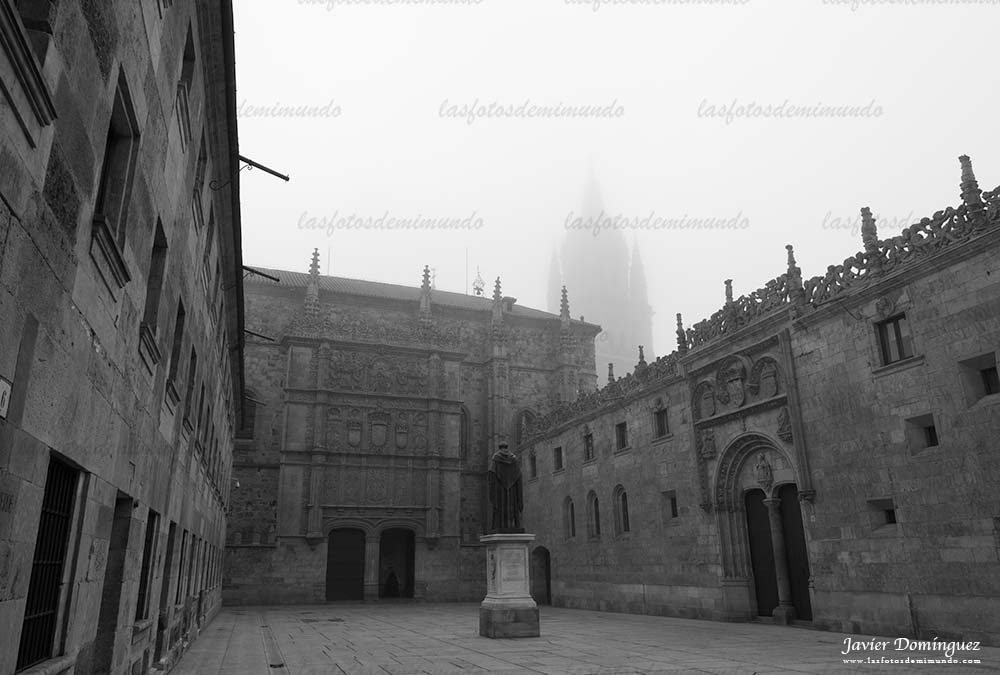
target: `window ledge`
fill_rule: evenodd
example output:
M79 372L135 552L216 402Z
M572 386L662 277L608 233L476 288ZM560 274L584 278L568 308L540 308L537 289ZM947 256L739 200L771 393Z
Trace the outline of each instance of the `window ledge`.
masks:
M885 524L873 528L871 533L873 537L886 538L901 537L897 521L897 523Z
M70 671L75 664L76 657L69 654L65 656L55 657L20 672L19 675L61 675Z
M102 279L113 296L131 280L127 265L104 217L100 215L95 215L93 221L92 236L90 250L90 254Z
M663 526L668 527L675 527L679 525L680 517L673 517L663 522Z
M179 394L172 380L168 380L165 389L165 402L170 413L173 414L179 401Z
M968 410L973 411L977 410L982 407L986 407L994 405L1000 405L1000 393L985 395L979 398L979 399L969 406Z
M631 452L632 448L632 446L625 446L625 447L618 449L614 450L613 454L616 455L620 455L625 454Z
M665 435L656 437L652 439L652 444L656 444L670 440L673 438L673 433L668 433Z
M924 355L917 355L890 364L873 369L872 375L877 378L893 374L924 364Z
M149 375L153 375L155 367L161 359L161 353L156 343L156 329L143 322L140 327L139 336L139 352L145 367Z
M557 475L564 474L565 472L565 468L559 468L561 469L556 469L552 471L553 475Z
M596 464L598 458L594 457L593 458L587 459L582 462L583 466L591 466Z

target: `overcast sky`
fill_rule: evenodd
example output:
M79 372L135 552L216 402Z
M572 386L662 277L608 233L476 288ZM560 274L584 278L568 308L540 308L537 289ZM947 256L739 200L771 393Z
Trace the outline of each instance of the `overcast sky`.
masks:
M378 0L357 4L334 0L237 0L235 10L241 153L292 177L288 184L256 170L242 173L244 262L307 272L311 249L320 248L325 274L418 285L424 263L436 268L436 288L464 292L479 267L488 282L501 275L505 293L544 310L550 259L571 218L579 214L589 170L597 174L608 216L739 220L739 229L631 229L625 235L642 248L653 308L655 353L673 349L674 313L683 312L687 326L722 306L725 279L732 277L736 296L753 290L785 270L785 243L793 243L804 277L816 275L862 248L857 223L859 207L870 206L880 218L882 238L959 200L959 154L970 154L982 189L1000 184L996 26L1000 25L1000 6L993 4L835 4L806 0L673 4L581 4L559 0L484 0L477 4L402 5ZM390 218L452 219L470 229L427 230L348 229L350 215L374 221L388 212ZM525 104L545 106L594 106L596 117L528 117ZM477 102L505 106L514 116L456 116ZM273 116L275 105L299 108L312 116ZM819 104L851 116L815 116Z

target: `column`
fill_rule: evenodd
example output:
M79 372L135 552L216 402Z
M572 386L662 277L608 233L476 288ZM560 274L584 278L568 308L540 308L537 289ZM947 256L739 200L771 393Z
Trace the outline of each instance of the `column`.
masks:
M780 510L781 500L776 498L762 500L768 511L769 521L779 600L779 606L773 610L773 618L780 623L787 624L795 619L795 608L791 600L784 536Z
M366 601L371 600L377 600L379 596L379 573L380 551L380 538L376 535L370 535L366 540L365 557L364 598Z

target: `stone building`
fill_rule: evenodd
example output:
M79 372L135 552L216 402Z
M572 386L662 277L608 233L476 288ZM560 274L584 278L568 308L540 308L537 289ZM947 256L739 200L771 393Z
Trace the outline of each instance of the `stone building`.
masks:
M487 461L502 441L516 444L527 421L595 386L593 339L600 327L571 319L565 293L559 316L524 307L502 294L498 278L492 299L433 290L426 268L421 288L321 276L316 252L309 273L267 270L246 280L248 338L246 348L248 419L252 420L237 441L233 475L240 485L233 495L224 589L226 603L286 603L399 596L443 600L481 600L485 592L484 555L478 539L484 530Z
M0 4L0 167L0 557L0 672L142 673L169 665L218 609L232 441L241 412L243 327L232 11L226 0L116 2L4 0Z
M634 243L630 254L622 229L609 228L613 215L606 212L599 184L595 176L590 175L580 212L571 212L563 225L566 230L559 255L554 255L550 266L547 299L549 312L557 312L560 302L560 289L565 286L572 291L574 298L574 312L603 328L596 340L596 363L598 370L606 373L609 363L620 376L630 372L634 366L636 345L643 345L647 354L653 357L652 326L653 311L649 303L645 271L639 248Z
M539 536L532 557L537 576L536 597L562 606L726 620L802 621L823 629L894 636L946 637L1000 643L1000 454L1000 392L996 365L1000 334L1000 191L981 192L967 157L962 157L961 202L881 241L868 208L863 210L863 251L805 282L788 246L788 270L753 293L734 299L727 280L725 306L710 318L684 330L678 315L678 350L647 364L641 356L634 373L537 419L522 450L531 471L526 490L526 528Z

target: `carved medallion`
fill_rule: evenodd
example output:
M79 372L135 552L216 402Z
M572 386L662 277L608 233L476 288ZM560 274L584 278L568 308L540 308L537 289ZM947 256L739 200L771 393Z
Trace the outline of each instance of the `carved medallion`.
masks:
M875 308L879 318L886 318L893 314L895 307L895 303L887 297L881 297L876 302Z
M703 382L698 387L695 392L694 401L695 417L696 421L702 419L710 417L715 414L715 394L711 383Z

